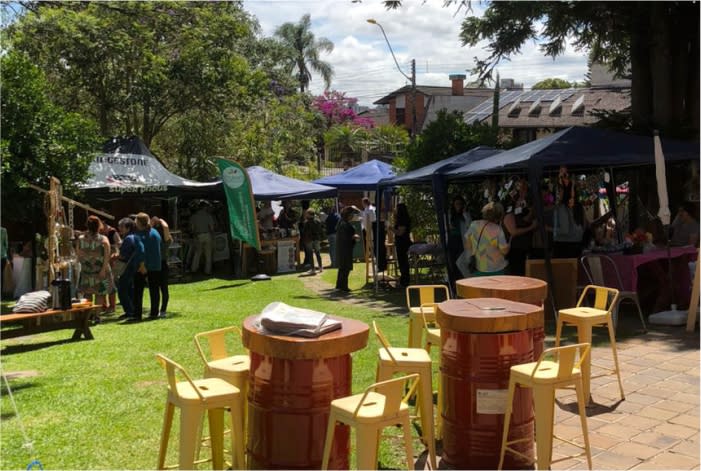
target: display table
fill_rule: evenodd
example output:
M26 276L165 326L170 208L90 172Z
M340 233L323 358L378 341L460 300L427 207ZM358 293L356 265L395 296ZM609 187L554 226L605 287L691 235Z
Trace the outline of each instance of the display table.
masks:
M331 400L351 395L352 379L352 363L350 353L364 348L368 342L369 327L361 321L333 316L328 317L343 321L342 329L331 332L314 339L262 334L256 325L257 315L243 320L243 344L250 352L251 361L249 377L247 463L247 469L320 469ZM349 427L337 424L328 469L349 469Z
M658 260L663 260L666 262L668 255L667 248L663 249L657 249L644 253L627 255L620 253L606 253L602 254L610 257L615 263L621 278L624 290L629 291L637 291L638 279L638 267L647 263ZM686 261L692 261L696 259L698 255L698 248L690 246L685 247L671 247L669 256L673 259L680 257L686 257ZM691 284L691 277L688 269L686 270L680 270L674 273L674 280L675 284L684 285L688 291Z
M516 276L499 275L495 276L473 277L456 281L457 294L461 298L481 298L492 297L530 304L542 307L547 295L548 286L545 281L535 278ZM544 322L535 328L534 335L534 358L538 358L542 352L545 335L544 330Z
M494 298L451 299L437 305L436 318L441 327L441 378L443 395L443 461L453 469L496 469L498 465L511 366L534 361L533 342L533 330L543 325L543 308L535 305ZM528 458L512 454L506 454L505 469L530 469L533 456L534 418L532 408L532 391L526 388L518 388L515 393L509 439L525 439L520 443L511 446Z
M101 305L93 305L73 308L69 310L51 310L35 313L17 313L0 315L0 322L2 326L20 324L20 328L3 328L0 335L4 339L13 338L57 330L68 329L74 329L72 340L78 340L82 337L90 341L94 338L90 329L90 323L93 317L103 309Z
M261 240L261 253L266 271L270 271L269 276L278 272L278 266L277 249L279 243L290 242L295 246L295 262L298 267L300 264L300 240L299 236L285 238ZM242 273L257 273L257 266L249 267L249 264L256 261L256 252L255 248L244 242L242 253Z

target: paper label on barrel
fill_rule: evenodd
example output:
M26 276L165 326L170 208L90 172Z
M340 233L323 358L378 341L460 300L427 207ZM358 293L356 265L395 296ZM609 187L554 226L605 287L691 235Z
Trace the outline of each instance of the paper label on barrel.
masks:
M492 389L477 389L476 394L476 412L482 414L505 414L508 394L508 389L500 389L496 390Z

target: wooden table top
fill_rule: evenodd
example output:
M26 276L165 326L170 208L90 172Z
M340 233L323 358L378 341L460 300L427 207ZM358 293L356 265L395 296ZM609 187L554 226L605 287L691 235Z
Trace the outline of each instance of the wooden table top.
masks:
M518 331L536 328L544 326L544 317L542 307L531 304L518 302L497 298L475 298L471 299L458 299L448 300L438 304L436 315L437 321L441 328L458 332L479 333L493 333Z
M485 276L465 278L457 281L456 286L457 293L460 298L470 298L493 297L534 304L541 304L547 296L547 283L539 279L520 276L496 275L494 276Z
M258 314L245 319L243 323L243 346L256 353L277 358L298 360L305 359L316 359L336 357L362 349L367 345L369 333L369 326L361 321L329 315L328 318L342 321L342 328L314 338L309 338L279 335L262 334L256 325Z
M0 322L4 323L25 320L33 318L56 316L67 314L74 314L93 311L98 312L102 309L102 305L80 305L67 310L52 309L47 311L37 312L15 313L4 314L0 316Z

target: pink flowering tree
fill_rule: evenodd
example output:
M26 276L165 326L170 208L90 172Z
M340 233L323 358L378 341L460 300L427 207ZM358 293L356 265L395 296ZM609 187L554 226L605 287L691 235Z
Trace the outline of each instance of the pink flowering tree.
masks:
M374 127L374 122L370 118L359 117L353 109L353 105L358 102L356 98L346 97L344 92L335 91L335 90L330 91L326 90L323 94L314 98L313 102L313 106L323 117L326 125L326 129L329 129L335 125L349 125L369 129Z

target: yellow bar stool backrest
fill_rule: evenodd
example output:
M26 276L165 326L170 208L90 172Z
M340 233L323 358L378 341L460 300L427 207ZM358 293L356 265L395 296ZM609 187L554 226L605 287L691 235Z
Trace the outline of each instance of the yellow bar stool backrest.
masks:
M435 313L437 303L425 303L420 305L420 311L424 329L427 335L426 339L427 351L432 344L440 347L440 330L435 319ZM433 318L429 320L429 315Z
M393 364L397 365L397 359L393 356L391 345L382 331L374 319L372 323L373 327L373 330L382 347L386 352L390 358Z
M543 351L535 365L530 376L534 382L550 382L559 383L572 381L574 375L580 371L581 364L589 354L590 350L589 342L551 348ZM550 361L546 359L551 356L556 361ZM555 366L555 373L553 376L553 363Z
M406 288L406 300L408 309L417 308L426 303L436 303L438 298L437 294L442 293L442 297L439 301L450 299L450 294L447 286L443 285L413 285ZM414 297L418 297L418 302L415 302Z
M403 392L407 387L413 387L419 380L419 374L408 375L374 383L366 388L363 393L333 400L331 404L321 469L328 469L329 460L336 423L339 422L356 428L356 460L358 469L377 469L377 460L379 444L382 429L399 424L403 425L407 469L414 469L409 408L402 400Z
M583 290L577 303L577 307L582 307L592 291L594 292L594 297L593 308L610 312L615 305L618 299L619 293L617 289L594 285L587 285Z

